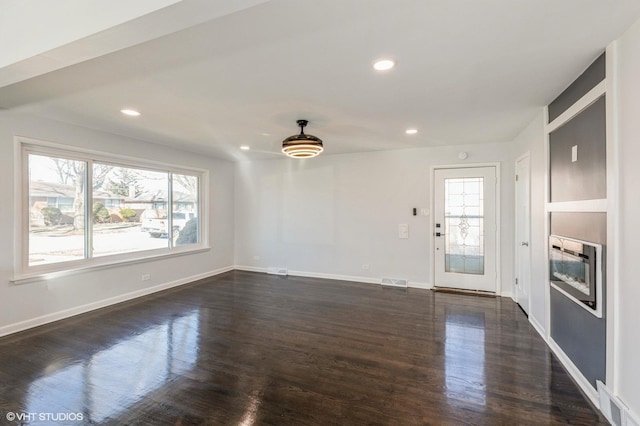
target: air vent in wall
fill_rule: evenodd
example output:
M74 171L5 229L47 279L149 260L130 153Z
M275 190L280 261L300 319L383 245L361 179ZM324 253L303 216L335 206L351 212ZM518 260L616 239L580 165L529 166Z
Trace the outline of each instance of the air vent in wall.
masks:
M270 267L267 269L267 273L270 274L276 275L287 276L288 274L288 270L287 268L279 267Z
M615 426L619 426L632 425L633 423L625 420L625 407L623 407L621 402L615 398L601 381L597 381L598 395L599 393L600 410L610 423Z
M408 280L395 278L383 277L381 281L381 284L387 286L399 287L406 288L408 284Z

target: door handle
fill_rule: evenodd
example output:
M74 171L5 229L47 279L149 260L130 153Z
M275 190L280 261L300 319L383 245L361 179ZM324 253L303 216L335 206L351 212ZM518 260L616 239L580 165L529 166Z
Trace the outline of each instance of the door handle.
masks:
M527 246L528 248L529 244L528 242L527 242L521 242L521 246Z
M440 232L436 232L435 235L436 237L440 237L445 235L445 234Z

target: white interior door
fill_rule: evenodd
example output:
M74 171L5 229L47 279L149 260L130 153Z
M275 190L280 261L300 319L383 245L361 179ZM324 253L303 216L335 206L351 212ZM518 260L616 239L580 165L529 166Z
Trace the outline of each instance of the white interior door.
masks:
M529 313L530 285L530 266L531 262L530 243L530 159L528 155L521 158L516 161L516 241L516 278L515 293L516 301L527 314Z
M496 271L496 166L450 169L436 169L434 175L434 198L435 286L495 292L497 276Z

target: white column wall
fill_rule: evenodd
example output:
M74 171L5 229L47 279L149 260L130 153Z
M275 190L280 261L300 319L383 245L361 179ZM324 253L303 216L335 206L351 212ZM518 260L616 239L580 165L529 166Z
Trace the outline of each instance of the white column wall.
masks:
M640 21L637 21L618 41L618 65L619 91L618 95L619 151L618 175L619 185L619 200L617 220L619 228L618 263L617 315L616 358L615 374L616 380L615 391L623 402L628 406L636 419L640 419L640 311L638 307L640 300L640 281L638 277L638 255L640 251L640 229L638 225L640 206L640 168L636 160L640 157Z

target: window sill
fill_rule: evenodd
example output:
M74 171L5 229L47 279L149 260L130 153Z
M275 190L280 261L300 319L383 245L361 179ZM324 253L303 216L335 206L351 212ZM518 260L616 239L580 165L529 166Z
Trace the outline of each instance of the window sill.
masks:
M154 253L141 254L135 257L128 256L126 259L98 258L94 258L89 261L84 261L82 265L74 265L64 269L44 270L17 274L9 281L15 285L20 285L40 281L44 281L62 277L104 269L127 265L152 261L210 251L212 247L206 246L198 246L194 248L179 250L174 249L170 252L160 254Z

